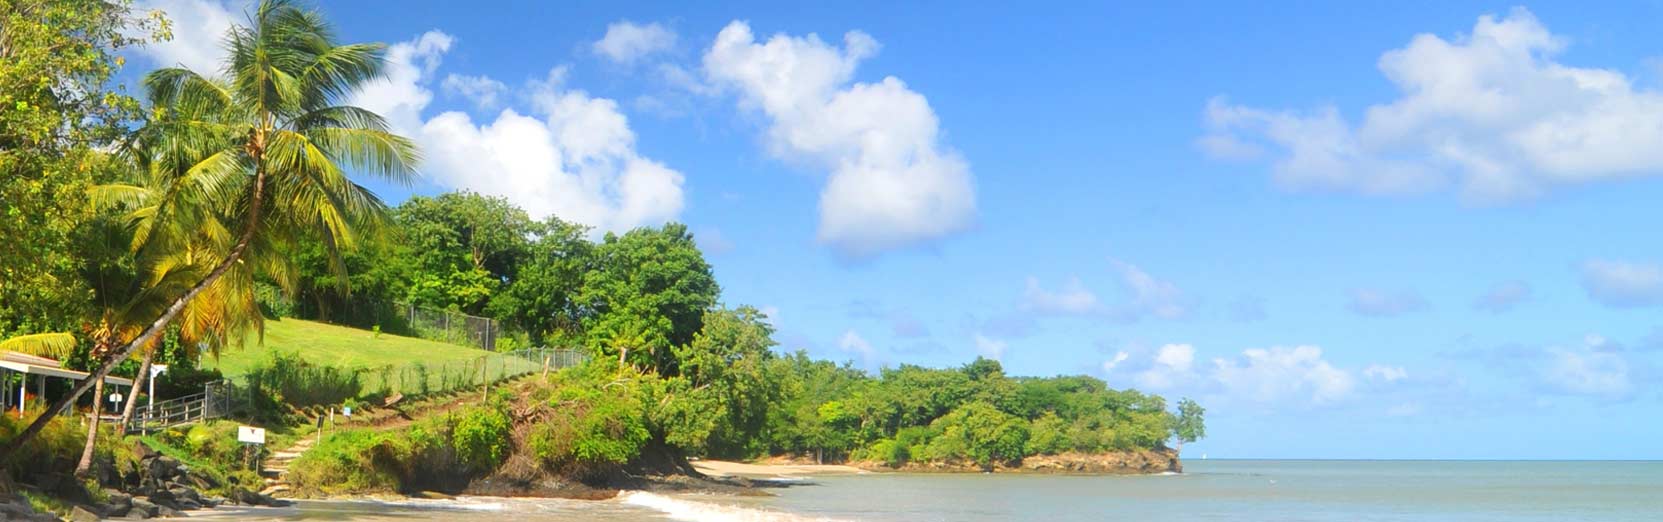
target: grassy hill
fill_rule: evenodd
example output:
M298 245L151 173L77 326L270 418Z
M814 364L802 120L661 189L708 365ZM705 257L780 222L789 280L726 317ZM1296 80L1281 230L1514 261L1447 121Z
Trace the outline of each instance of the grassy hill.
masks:
M378 337L372 331L290 318L266 321L263 345L251 336L242 348L229 347L216 362L211 356L204 357L203 367L217 368L228 377L241 376L251 367L267 358L267 354L273 350L299 354L304 359L315 364L343 367L370 368L402 365L418 362L434 366L475 361L488 353L477 349L446 343L382 333Z

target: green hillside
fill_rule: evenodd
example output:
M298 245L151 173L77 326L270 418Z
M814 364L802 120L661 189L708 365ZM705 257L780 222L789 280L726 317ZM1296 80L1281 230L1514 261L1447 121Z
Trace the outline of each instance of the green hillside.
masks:
M203 367L219 368L223 374L229 377L242 375L251 367L267 358L267 352L278 351L297 353L305 360L315 364L342 367L371 368L402 365L418 362L432 366L475 361L488 353L477 349L446 343L382 333L378 336L370 331L312 321L287 318L266 321L264 343L259 343L251 336L242 348L230 347L216 359L204 356Z

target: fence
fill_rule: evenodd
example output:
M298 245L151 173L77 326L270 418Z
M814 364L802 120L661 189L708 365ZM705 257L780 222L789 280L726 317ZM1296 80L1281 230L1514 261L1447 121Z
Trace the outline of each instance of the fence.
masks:
M225 416L231 412L233 405L233 393L225 383L214 383L205 386L203 392L156 403L137 408L127 428L129 432L148 432Z
M446 392L542 371L546 368L551 371L578 365L587 359L587 354L576 350L544 348L536 348L502 353L488 353L474 359L435 364L417 363L361 370L363 395L425 395L431 393Z
M474 316L453 311L421 306L410 303L396 303L413 335L421 338L465 345L491 351L496 350L496 337L501 334L500 328L496 321L490 318Z

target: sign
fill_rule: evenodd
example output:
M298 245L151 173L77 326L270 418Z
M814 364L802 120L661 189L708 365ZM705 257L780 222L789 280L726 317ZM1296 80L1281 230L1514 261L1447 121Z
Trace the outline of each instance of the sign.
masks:
M352 408L349 406L345 407L343 407L343 415L349 417L352 415Z
M120 393L111 393L109 397L109 401L115 403L119 404L124 399Z
M167 371L169 366L162 364L152 364L150 368L150 377L153 378Z
M266 429L247 426L238 426L238 442L254 444L265 444Z

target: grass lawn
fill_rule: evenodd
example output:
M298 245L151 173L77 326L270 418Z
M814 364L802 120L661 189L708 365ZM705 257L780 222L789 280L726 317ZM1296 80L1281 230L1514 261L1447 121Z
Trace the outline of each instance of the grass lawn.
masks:
M264 343L259 343L251 336L242 348L228 347L217 360L210 356L204 356L203 367L219 369L226 377L234 380L269 358L268 354L275 351L297 354L311 364L360 370L365 393L387 392L422 393L449 390L478 384L482 377L494 379L542 368L539 363L459 345L382 333L378 337L372 331L289 318L266 321Z
M305 320L287 318L280 320L266 320L263 346L251 335L243 347L229 346L216 362L212 356L204 356L203 367L217 368L228 377L240 376L253 366L266 359L269 351L297 353L307 361L315 364L341 367L372 368L403 365L416 362L435 366L449 362L474 361L490 352L452 344L382 333L378 338L370 331Z

